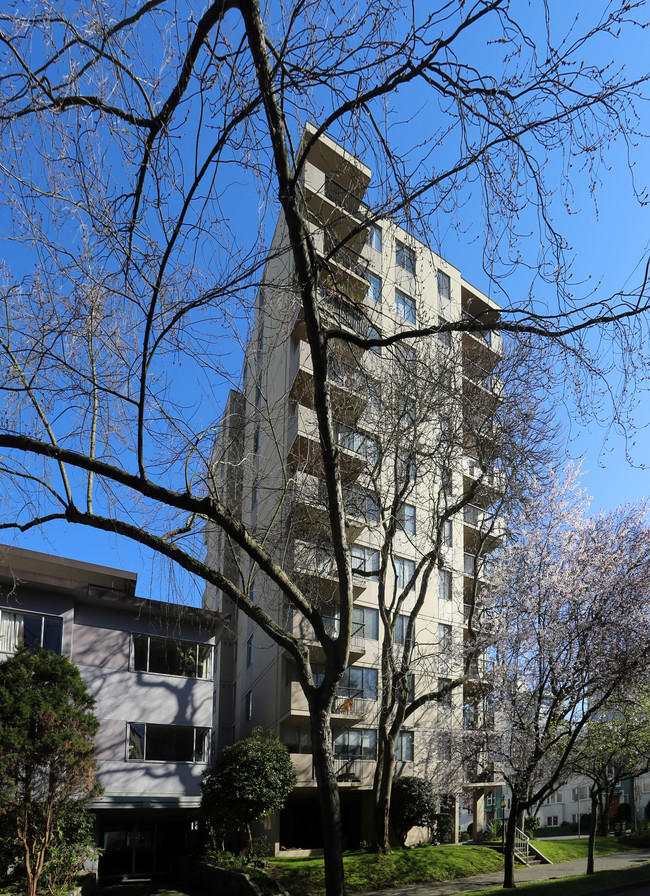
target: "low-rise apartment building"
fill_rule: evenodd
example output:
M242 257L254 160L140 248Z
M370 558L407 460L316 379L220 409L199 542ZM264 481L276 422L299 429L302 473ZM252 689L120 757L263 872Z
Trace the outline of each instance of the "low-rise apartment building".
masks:
M208 611L135 596L137 576L133 573L13 547L0 547L0 661L22 646L42 646L67 656L77 665L96 703L95 711L100 723L95 743L103 796L92 805L97 819L97 843L103 850L99 873L105 876L146 875L169 870L172 856L183 851L196 820L200 797L200 782L210 760L212 726L214 651L222 625L221 617Z

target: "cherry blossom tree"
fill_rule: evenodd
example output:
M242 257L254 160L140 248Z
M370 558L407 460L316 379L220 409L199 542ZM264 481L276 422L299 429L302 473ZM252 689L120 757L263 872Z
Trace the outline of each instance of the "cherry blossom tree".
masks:
M616 785L626 778L635 777L650 769L650 729L648 722L650 711L649 686L635 682L627 686L622 693L614 695L586 725L574 745L567 767L570 772L584 776L588 779L591 804L587 874L595 873L595 842L600 820L604 825L604 833L608 832L609 814Z
M621 691L648 674L650 657L650 533L644 504L630 505L589 517L588 504L579 487L578 469L569 468L543 489L534 487L518 518L510 520L511 539L498 558L487 594L500 627L486 661L494 725L483 732L485 745L511 791L511 808L507 826L504 887L514 886L514 853L517 824L522 814L545 798L557 785L583 731Z

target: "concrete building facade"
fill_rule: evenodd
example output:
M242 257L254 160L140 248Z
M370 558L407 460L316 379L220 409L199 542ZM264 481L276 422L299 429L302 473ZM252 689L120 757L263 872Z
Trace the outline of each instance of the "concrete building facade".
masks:
M347 513L347 532L354 570L355 622L348 670L341 682L332 713L332 742L341 797L346 847L368 836L377 745L382 629L378 607L377 575L390 505L400 517L390 552L389 587L405 594L418 562L429 553L444 509L469 492L474 497L444 522L441 550L416 627L420 653L413 680L414 691L435 686L460 672L462 645L484 553L499 535L499 522L489 510L498 489L497 442L490 419L500 387L493 373L502 353L497 305L463 278L461 271L390 219L372 219L363 198L372 178L369 168L332 141L307 127L300 149L310 146L301 175L304 208L322 266L318 304L328 326L367 337L388 336L403 329L478 319L481 332L441 332L424 347L414 342L364 351L342 339L332 341L329 374ZM277 224L258 298L241 391L232 391L214 449L214 489L275 554L336 633L338 585L328 534L310 353L284 220ZM320 835L306 701L289 657L215 587L206 588L204 606L231 615L232 624L221 643L215 706L217 750L249 734L254 724L276 730L289 749L300 778L297 788L279 819L269 819L266 833L277 847L318 847ZM398 774L420 774L437 780L440 792L460 792L460 777L486 781L485 769L456 769L449 732L476 722L480 698L470 684L411 716L396 744ZM290 609L245 556L216 530L206 531L207 560L236 581L279 622L309 645L316 678L321 648L309 626ZM397 652L418 587L407 594L392 638ZM391 502L399 482L406 482L402 502ZM407 453L420 446L416 461L403 462L400 451Z

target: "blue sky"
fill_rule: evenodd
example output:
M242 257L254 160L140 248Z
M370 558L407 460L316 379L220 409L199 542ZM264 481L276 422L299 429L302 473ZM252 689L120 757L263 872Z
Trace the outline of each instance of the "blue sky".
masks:
M560 204L554 208L557 226L568 238L574 257L573 274L577 293L588 295L595 286L605 295L638 285L642 279L644 257L648 252L650 233L647 208L642 208L632 195L631 178L623 140L610 145L606 163L599 170L600 185L594 197L588 194L584 179L576 172L575 214L568 216ZM650 470L643 468L650 453L650 438L644 426L650 419L650 408L645 393L640 399L636 414L639 429L627 442L622 433L596 424L587 425L575 416L571 408L558 404L557 413L565 428L569 454L575 458L584 458L585 482L594 509L606 508L650 494ZM132 570L139 574L141 595L165 598L156 582L169 582L169 573L145 551L125 540L119 541L104 534L56 523L43 533L35 532L15 536L11 542L24 547L54 552L74 558ZM489 292L490 288L481 266L479 234L466 232L466 239L442 226L441 253L461 269L464 276L479 288ZM648 57L646 32L633 39L605 38L597 49L605 62L614 59L617 64L627 64L632 71ZM637 153L635 176L637 187L644 189L650 182L650 153L641 151ZM531 283L524 272L508 282L510 296L526 292ZM568 20L582 4L568 2L551 6ZM480 40L468 49L479 59L486 58L491 51ZM427 115L426 102L417 94L408 100L420 115ZM234 231L247 226L245 213L234 214L231 224ZM403 142L416 133L416 128L403 125L398 129ZM541 302L547 300L538 282L536 298ZM195 602L200 596L200 589L185 598ZM526 16L534 16L535 4L522 12ZM188 584L181 578L179 588L187 590Z

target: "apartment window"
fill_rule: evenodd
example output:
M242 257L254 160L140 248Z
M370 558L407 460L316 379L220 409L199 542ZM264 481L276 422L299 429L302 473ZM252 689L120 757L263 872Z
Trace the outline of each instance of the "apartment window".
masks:
M351 560L353 572L362 574L371 579L377 579L379 570L379 551L371 548L356 544L353 544L351 548Z
M439 732L437 740L437 757L439 761L444 762L452 761L452 746L451 737L448 732Z
M408 625L409 617L408 615L400 614L397 619L393 635L393 642L396 644L404 644Z
M260 444L260 428L258 425L255 429L253 441L253 453L258 455Z
M344 499L346 514L352 518L357 518L366 522L379 522L379 508L375 497L369 490L359 486L351 486L344 494Z
M0 652L4 653L13 654L18 648L23 647L32 650L42 647L58 654L62 652L62 641L63 619L59 617L33 613L17 613L2 609L0 613Z
M371 323L370 323L368 327L368 339L381 339L382 335L381 331ZM378 356L381 356L381 348L380 344L379 346L372 346L369 350Z
M451 570L439 569L439 597L441 600L450 601L452 600L452 575Z
M378 640L378 609L360 606L355 606L353 610L353 634L362 636L367 639Z
M438 623L438 636L439 648L441 652L449 652L452 647L452 629L451 625L444 623Z
M395 743L395 757L396 761L413 761L414 757L414 731L401 731Z
M212 645L174 639L137 634L132 635L132 670L137 671L210 680L213 676L213 649Z
M366 700L377 700L378 676L377 669L357 666L350 666L345 671L342 677L337 690L338 696L346 698L360 698Z
M255 391L255 410L259 410L261 406L262 396L261 383L257 383Z
M415 252L412 248L407 246L399 241L396 241L396 265L414 276L415 273Z
M265 325L261 324L259 332L258 343L258 349L260 352L263 348L264 342L264 326Z
M446 301L450 300L450 295L451 291L450 286L450 279L449 275L441 271L437 271L437 278L438 294L441 299Z
M547 816L547 818L546 825L550 827L558 826L559 822L558 823L558 818L557 814L552 816Z
M447 689L439 700L439 705L450 707L452 706L452 693L451 689ZM447 678L439 677L437 684L439 693L451 683L451 679Z
M416 319L416 300L397 289L395 291L395 314L404 320L415 325Z
M252 719L253 712L252 695L252 691L249 691L245 696L244 700L245 708L245 720L250 722Z
M415 505L409 504L403 504L399 511L399 521L407 534L416 534L416 509Z
M198 762L205 763L208 759L210 730L205 728L171 725L162 725L147 723L128 723L128 761Z
M589 798L588 785L581 785L576 788L572 788L572 801L576 802L579 800L585 800Z
M368 300L378 304L381 303L381 295L382 283L380 278L374 274L369 272L365 275L369 284L366 296Z
M281 741L287 748L290 753L307 754L312 754L311 736L309 728L305 726L293 725L283 725L281 728L281 733L280 737Z
M352 728L336 733L334 739L334 758L348 760L353 759L376 760L377 750L376 731L372 729L356 729Z
M251 500L251 511L253 512L256 510L258 501L258 486L257 482L255 482L252 489Z
M254 649L253 642L253 637L252 635L247 639L246 650L246 666L249 667L253 664L253 653Z
M443 547L452 547L453 543L453 526L451 520L445 520L443 524Z
M405 588L410 582L409 590L413 587L412 580L415 573L415 564L414 560L396 556L394 560L396 575L397 588Z
M382 248L382 232L380 227L375 224L371 224L368 228L366 239L366 244L376 251L381 252Z
M450 347L452 343L452 335L450 330L438 331L437 337L440 342L446 346ZM439 317L437 322L439 327L440 327L448 323L443 317Z
M378 448L376 440L367 434L358 431L342 423L336 423L336 430L337 441L340 446L365 458L372 464L376 463L378 455Z

